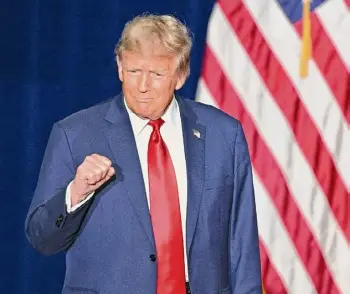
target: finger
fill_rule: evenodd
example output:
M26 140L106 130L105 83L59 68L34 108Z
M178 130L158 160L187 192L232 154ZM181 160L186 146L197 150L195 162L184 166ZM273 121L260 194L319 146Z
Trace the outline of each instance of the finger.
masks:
M93 164L92 163L90 167L89 165L90 170L90 174L89 172L87 179L88 179L88 184L92 185L99 184L99 182L104 182L110 179L115 173L115 169L112 167L109 168L105 171L103 171L95 165Z
M111 177L116 173L114 168L112 167L111 166L108 170L107 176L110 177Z
M88 161L84 161L78 168L77 170L76 177L80 182L84 182L85 184L88 180L90 183L96 180L94 180L93 164Z
M88 158L79 168L79 179L80 177L83 181L84 180L90 185L94 184L100 181L103 176L103 170L97 165L93 162L91 162Z
M109 180L111 179L111 176L107 175L106 177L97 182L90 186L91 190L94 191L99 188Z
M92 170L89 171L91 172L87 172L85 178L88 184L91 185L95 185L97 183L101 180L101 176L96 172Z
M92 155L88 155L87 157L86 155L85 162L88 162L95 165L97 164L100 165L102 164L102 161L97 157Z
M113 177L108 175L101 181L101 185L102 185L107 182Z
M105 156L94 153L94 154L91 155L91 157L107 166L110 167L112 164L111 160L106 157Z
M96 169L96 168L100 169L101 173L101 179L105 177L107 174L110 167L110 166L107 162L100 158L101 157L91 155L86 158L86 161L92 164L93 168Z

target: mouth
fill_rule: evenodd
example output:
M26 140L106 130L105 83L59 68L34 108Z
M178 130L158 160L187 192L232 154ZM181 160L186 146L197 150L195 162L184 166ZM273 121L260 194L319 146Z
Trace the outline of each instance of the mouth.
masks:
M136 101L140 103L144 103L148 102L152 100L153 99L148 97L144 98L137 97L136 100Z

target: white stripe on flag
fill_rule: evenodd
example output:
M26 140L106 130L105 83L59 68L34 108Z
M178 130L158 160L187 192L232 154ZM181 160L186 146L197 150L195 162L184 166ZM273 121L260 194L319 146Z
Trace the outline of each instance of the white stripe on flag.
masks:
M207 42L233 87L240 97L242 102L254 121L254 124L275 158L299 207L319 244L330 270L339 286L343 290L347 289L348 283L347 267L343 257L349 253L349 247L343 233L334 217L324 194L318 183L312 170L295 140L294 135L287 122L265 85L234 32L231 29L221 9L217 5L212 12L212 19L208 31ZM323 230L326 223L328 234Z
M254 187L256 195L256 200L258 223L258 229L262 240L266 245L266 249L271 260L273 260L274 265L284 283L288 293L315 293L317 292L309 275L297 254L290 238L281 222L278 212L272 203L271 199L256 172L253 170L254 183Z
M219 108L218 106L212 97L205 83L201 77L198 82L196 94L196 101Z
M301 43L299 36L281 9L275 1L265 0L243 0L248 10L254 19L261 33L267 41L289 77L306 109L321 135L329 152L333 159L336 167L347 188L350 189L350 164L345 164L350 162L350 130L341 110L333 94L314 61L310 61L309 72L309 76L305 79L301 79L299 75L299 58Z

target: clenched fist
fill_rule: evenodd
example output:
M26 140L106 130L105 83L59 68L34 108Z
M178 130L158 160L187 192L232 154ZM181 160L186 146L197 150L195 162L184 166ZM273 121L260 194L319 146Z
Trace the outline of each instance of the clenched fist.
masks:
M74 179L70 188L71 198L71 203L72 207L85 199L88 195L96 190L112 177L115 173L115 171L110 160L103 156L97 154L93 154L86 157L82 164L78 168Z

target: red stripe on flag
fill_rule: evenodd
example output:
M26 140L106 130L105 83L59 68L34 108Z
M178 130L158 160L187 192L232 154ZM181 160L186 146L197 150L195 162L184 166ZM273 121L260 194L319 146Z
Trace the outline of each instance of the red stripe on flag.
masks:
M287 291L283 283L275 269L273 263L271 263L270 259L267 253L266 247L262 240L260 240L260 247L261 263L262 277L264 288L266 294L287 294Z
M345 4L349 7L350 10L350 0L344 0Z
M338 173L332 158L324 144L323 140L294 88L285 71L277 59L259 30L251 16L241 1L219 1L220 5L225 15L253 63L263 79L268 89L287 120L294 133L295 138L309 163L318 181L326 196L330 206L337 220L347 239L350 241L350 225L348 218L350 211L350 203L346 187Z
M340 107L347 122L350 123L350 108L349 97L347 97L347 87L349 79L349 74L346 67L332 42L328 36L316 14L312 12L311 17L311 31L313 51L312 49L313 59L317 65L333 93ZM302 22L300 21L294 25L300 37L302 33Z
M324 293L327 288L329 294L340 293L329 271L323 256L319 248L318 244L298 208L277 163L263 140L260 136L254 123L248 112L245 109L239 97L227 79L210 48L206 46L205 56L203 65L202 76L213 98L223 111L236 118L241 122L245 132L252 160L252 164L270 195L292 240L297 251L319 293Z

